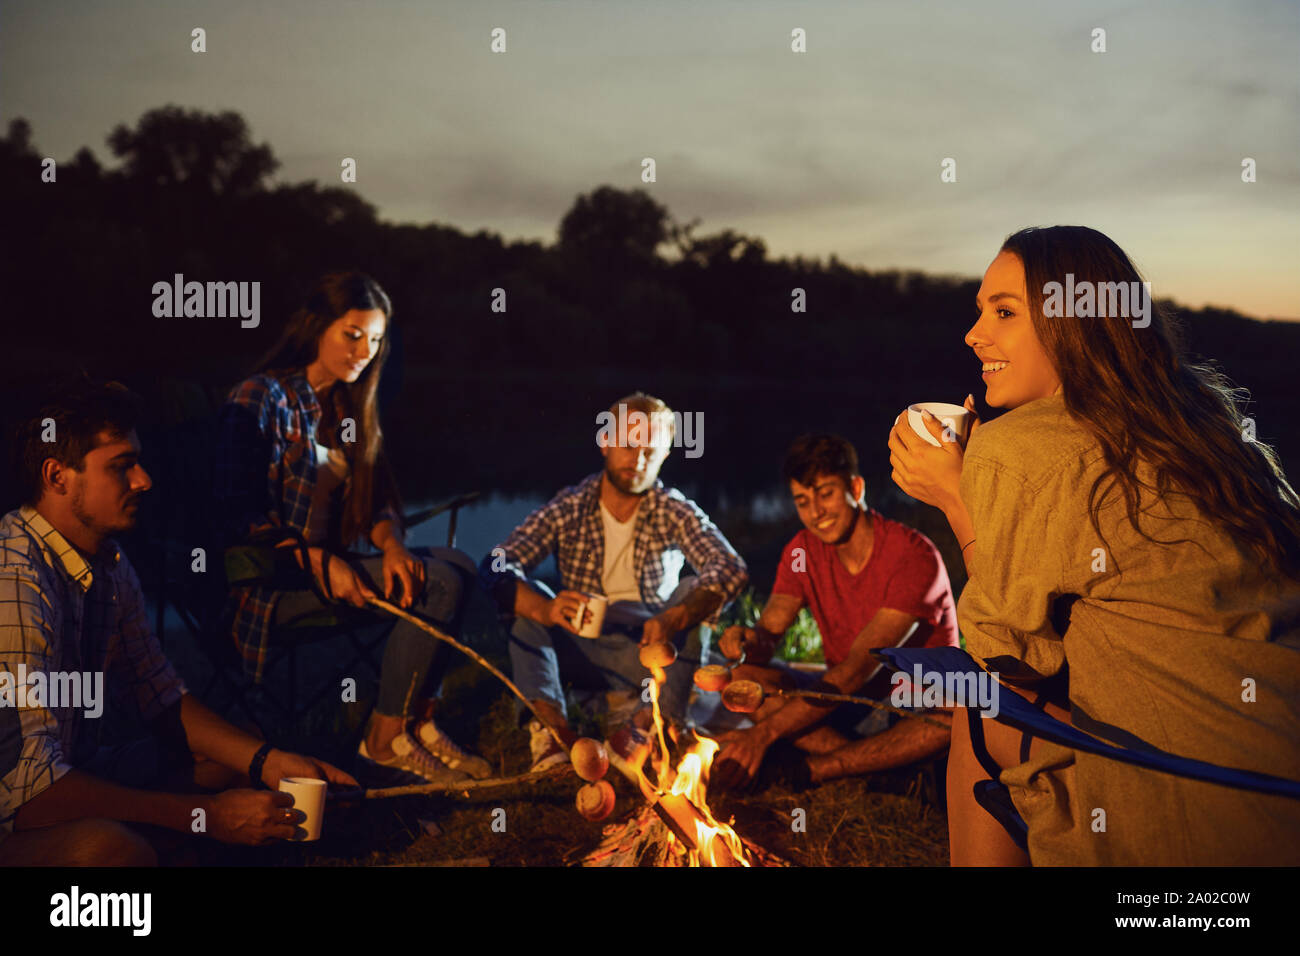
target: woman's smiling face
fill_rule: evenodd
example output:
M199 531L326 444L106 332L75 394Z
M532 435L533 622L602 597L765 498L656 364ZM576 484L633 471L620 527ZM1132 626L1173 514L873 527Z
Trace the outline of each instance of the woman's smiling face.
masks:
M1010 409L1057 393L1061 384L1058 374L1038 338L1031 319L1024 267L1019 257L1009 252L1001 252L986 270L976 301L979 318L965 337L965 343L974 350L982 365L982 376L987 386L986 401L990 406Z

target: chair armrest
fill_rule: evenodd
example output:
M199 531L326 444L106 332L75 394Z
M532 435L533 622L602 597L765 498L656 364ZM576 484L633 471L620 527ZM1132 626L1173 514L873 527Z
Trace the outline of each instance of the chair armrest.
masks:
M467 492L427 509L411 513L403 516L403 526L409 529L425 522L449 510L455 511L466 505L475 501L482 495L480 491Z

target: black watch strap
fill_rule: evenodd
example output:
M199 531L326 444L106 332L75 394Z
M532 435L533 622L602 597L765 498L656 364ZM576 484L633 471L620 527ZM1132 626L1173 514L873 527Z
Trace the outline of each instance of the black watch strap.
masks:
M248 771L253 787L257 789L269 789L262 779L262 771L267 756L273 747L270 743L263 743L251 760Z

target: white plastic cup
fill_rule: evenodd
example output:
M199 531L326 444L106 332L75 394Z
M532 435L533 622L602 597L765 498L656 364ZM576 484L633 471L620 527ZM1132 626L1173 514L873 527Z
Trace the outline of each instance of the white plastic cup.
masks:
M935 439L927 428L921 411L928 411L938 419L945 428L950 429L959 445L964 448L968 438L972 417L971 412L962 406L937 402L928 402L909 405L907 413L908 421L913 431L929 443L937 447L941 447L941 442Z
M305 814L306 819L297 823L294 835L291 839L295 841L314 841L319 839L322 826L327 785L327 781L311 778L289 777L280 779L279 791L289 793L294 799L293 808Z
M578 626L576 633L584 638L593 639L600 637L603 623L608 605L608 599L605 595L591 594L584 594L584 599L575 614L573 620ZM584 626L582 622L585 615L583 611L590 611L591 618Z

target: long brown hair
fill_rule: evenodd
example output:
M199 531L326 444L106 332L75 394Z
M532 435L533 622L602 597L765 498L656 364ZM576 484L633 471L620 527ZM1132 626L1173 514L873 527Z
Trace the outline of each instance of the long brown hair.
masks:
M1089 490L1091 520L1100 535L1098 515L1102 499L1117 485L1122 495L1129 519L1141 535L1155 541L1138 526L1144 486L1136 474L1139 461L1152 467L1158 496L1173 490L1187 495L1205 517L1222 528L1247 551L1287 575L1300 575L1300 499L1287 481L1273 448L1242 436L1247 395L1214 366L1188 361L1173 317L1150 300L1149 325L1121 315L1074 318L1046 317L1042 308L1048 282L1065 283L1069 272L1077 283L1141 282L1142 278L1125 253L1106 235L1081 225L1021 229L1007 238L1001 249L1019 257L1024 266L1033 326L1061 381L1065 406L1095 437L1103 450L1106 469Z
M342 544L350 547L372 524L379 507L388 500L400 507L396 486L382 449L382 432L379 421L377 395L383 367L390 350L392 311L390 298L373 278L360 272L337 272L324 275L311 286L302 306L293 313L280 340L258 364L257 372L283 373L301 371L317 359L319 339L334 322L353 309L382 311L386 318L385 332L377 352L354 383L337 382L319 397L323 415L321 427L337 426L341 417L352 417L356 423L356 442L345 443L344 449L349 459L351 487L343 508L341 527Z

